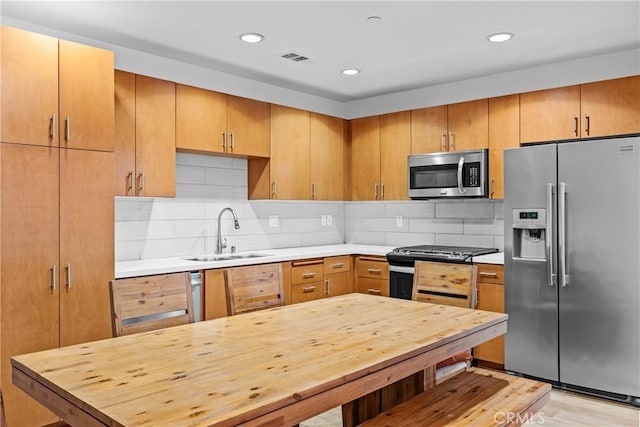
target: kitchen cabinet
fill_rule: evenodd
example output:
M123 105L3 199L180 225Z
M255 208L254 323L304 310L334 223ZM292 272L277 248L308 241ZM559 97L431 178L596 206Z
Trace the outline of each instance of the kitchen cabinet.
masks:
M503 175L504 157L504 150L508 148L515 148L519 146L519 94L498 97L489 99L489 195L491 199L503 199L504 195L504 179Z
M315 259L295 261L291 262L291 302L293 304L321 298L325 297L324 286L324 267L323 258Z
M225 269L221 268L219 269L210 269L204 271L204 289L202 305L203 309L203 320L209 320L227 316L228 314L226 289L225 286Z
M178 84L176 88L176 149L206 153L221 153L247 156L270 157L270 104L245 98L229 95L195 87Z
M111 337L110 306L108 284L114 274L113 153L18 144L2 143L0 147L1 190L0 283L1 384L8 424L16 426L40 425L54 421L58 418L13 386L11 381L10 356Z
M503 313L505 312L504 301L504 266L491 264L477 264L478 269L477 284L477 309ZM478 346L474 347L474 356L479 366L483 366L503 369L504 365L504 336L500 336Z
M333 200L340 201L344 200L344 170L345 166L344 157L345 146L344 131L344 119L311 112L310 117L309 128L310 140L309 169L312 200Z
M592 137L640 133L640 76L629 77L525 93L520 95L521 122L520 129L521 143L568 140Z
M116 195L130 195L154 197L175 197L175 155L175 83L116 70L115 77L115 88L116 178Z
M411 154L424 154L434 152L469 150L488 148L488 99L482 99L465 102L413 110L411 112Z
M400 112L352 120L351 126L351 160L352 200L402 200L407 199L407 157L410 152L411 116L409 111Z
M360 293L366 293L374 295L389 296L389 265L385 257L371 256L365 256L361 255L356 257L355 263L356 267L356 291Z
M327 296L336 296L354 292L354 288L352 270L353 257L346 255L342 256L327 257L323 259L325 292Z
M113 52L37 34L14 28L2 26L2 118L0 136L2 142L105 151L113 151L114 92L113 69L114 59Z

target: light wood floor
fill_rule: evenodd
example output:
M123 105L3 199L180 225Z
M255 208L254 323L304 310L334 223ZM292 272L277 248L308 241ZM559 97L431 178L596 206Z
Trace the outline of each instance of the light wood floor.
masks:
M627 404L621 404L607 400L559 390L552 389L550 402L534 417L524 425L529 426L562 427L640 427L640 414L639 409ZM299 424L303 427L338 427L342 425L340 408L336 408Z

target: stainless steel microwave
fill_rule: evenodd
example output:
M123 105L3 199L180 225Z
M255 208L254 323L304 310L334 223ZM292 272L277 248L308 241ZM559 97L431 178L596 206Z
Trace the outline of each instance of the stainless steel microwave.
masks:
M488 149L480 150L445 152L408 156L408 196L413 199L421 199L451 197L488 197Z

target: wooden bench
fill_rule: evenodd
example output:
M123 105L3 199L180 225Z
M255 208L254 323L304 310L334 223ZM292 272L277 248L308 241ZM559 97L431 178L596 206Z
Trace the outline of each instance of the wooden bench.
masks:
M398 427L460 425L487 426L519 426L532 418L549 400L551 388L549 384L513 376L504 373L475 368L471 368L451 379L425 391L417 396L382 413L376 417L365 422L360 426L373 427L391 426Z

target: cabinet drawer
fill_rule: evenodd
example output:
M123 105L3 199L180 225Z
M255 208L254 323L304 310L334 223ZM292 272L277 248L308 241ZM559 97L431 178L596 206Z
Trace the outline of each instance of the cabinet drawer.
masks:
M389 283L388 279L381 279L360 277L358 279L358 292L368 294L384 296L389 296Z
M477 283L483 283L504 284L504 266L500 265L492 264L477 264L478 269L477 276Z
M389 266L385 258L367 257L359 257L357 264L357 273L358 277L364 277L382 279L389 279Z
M322 298L325 296L325 286L323 282L313 282L315 283L310 283L295 285L291 287L291 299L292 303L297 303L309 301Z
M314 259L316 260L295 261L291 263L292 267L291 272L291 282L293 285L310 283L315 282L322 281L323 279L324 264L322 259Z
M347 255L348 256L342 256L330 257L324 258L324 273L327 274L337 273L347 271L351 271L351 257Z

